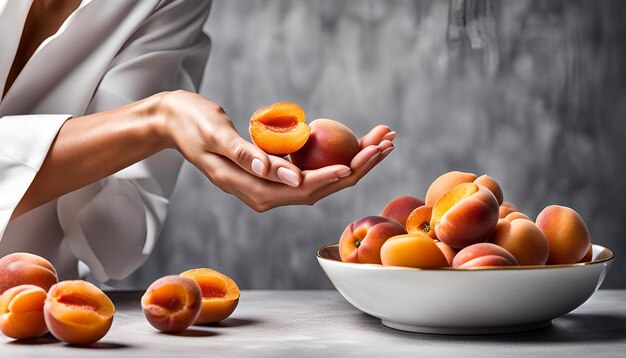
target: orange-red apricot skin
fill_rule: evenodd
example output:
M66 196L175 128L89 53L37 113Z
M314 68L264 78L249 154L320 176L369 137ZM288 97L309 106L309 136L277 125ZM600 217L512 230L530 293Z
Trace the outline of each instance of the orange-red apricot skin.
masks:
M202 297L201 289L195 281L189 278L176 275L170 275L161 278L152 283L141 298L141 305L145 316L149 323L155 328L160 331L168 333L174 333L183 331L195 322L200 312Z
M434 268L447 267L448 263L447 259L431 237L422 232L414 232L416 233L395 236L385 241L381 248L380 256L383 265L390 266L400 266L418 268Z
M579 262L585 255L588 251L590 243L590 233L583 219L577 212L570 208L563 206L555 205L551 205L543 209L543 210L537 217L536 222L537 226L543 231L549 243L550 251L547 264L571 264Z
M236 283L229 277L217 271L206 268L199 268L186 271L180 274L180 276L192 279L200 286L202 294L202 301L199 315L195 321L195 324L204 324L220 322L230 316L234 311L238 304L240 296L240 290Z
M290 155L292 162L302 170L313 170L328 166L341 164L349 167L352 160L360 150L359 142L353 132L346 126L339 122L328 119L316 119L310 123L311 132L307 141L303 147Z
M433 181L427 191L425 198L425 205L434 206L437 200L446 193L459 184L469 182L473 182L476 178L476 174L457 171L452 171L443 174Z
M499 219L496 229L490 241L495 244L502 247L511 253L518 261L520 265L545 265L548 258L549 250L548 241L543 233L532 221L524 219L518 219L511 221L504 219Z
M420 199L416 197L409 195L403 195L395 198L388 202L381 212L380 216L387 217L396 221L405 227L408 218L412 211L419 207L424 205L424 202Z
M96 342L106 335L112 324L115 308L108 296L97 287L89 282L80 280L62 281L52 286L49 291L44 306L44 316L46 324L51 334L60 340L71 344L84 345Z
M27 284L13 287L5 291L0 297L0 331L6 336L15 339L31 339L40 337L49 332L44 319L43 307L46 296L46 292L43 288L33 285Z
M381 264L380 250L385 241L391 237L399 235L406 234L404 227L394 220L379 216L369 216L351 223L344 231L339 241L339 251L342 262Z
M58 281L56 270L50 262L42 257L29 253L19 252L10 254L0 258L0 294L12 287L24 284L32 284L41 287L46 291Z
M505 249L497 245L490 243L480 243L471 245L459 251L453 261L453 267L458 268L467 268L489 266L515 266L519 264L514 256Z

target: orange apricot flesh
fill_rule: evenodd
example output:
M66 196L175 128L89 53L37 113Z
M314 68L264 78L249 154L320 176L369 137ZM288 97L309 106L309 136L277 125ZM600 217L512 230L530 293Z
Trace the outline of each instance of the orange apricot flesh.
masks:
M430 225L434 228L437 239L456 249L460 249L473 244L487 241L495 229L498 219L498 205L495 196L486 188L473 183L463 183L458 185L438 199L433 208Z
M303 147L310 135L310 127L305 122L305 113L301 107L294 103L288 102L280 102L262 108L256 111L252 116L250 120L249 131L253 142L260 148L269 154L282 155L286 155L294 152Z
M6 255L0 259L0 294L12 287L25 284L32 284L41 287L46 291L58 281L56 270L50 262L42 257L29 253L19 252Z
M433 181L427 191L425 198L425 204L427 205L434 206L435 202L454 187L462 183L472 182L477 179L476 174L457 171L452 171L443 174Z
M198 284L201 289L202 295L202 302L199 317L195 320L195 324L203 324L220 322L230 316L236 308L238 304L240 296L240 290L236 283L229 277L215 270L207 268L199 268L186 271L180 274L180 276L192 279Z
M426 234L421 232L415 232L415 233L396 236L385 241L381 248L381 261L384 266L400 266L418 268L437 268L449 266L448 261L433 239Z
M7 290L0 296L0 330L5 336L16 339L31 339L40 337L47 333L48 329L45 322L43 309L46 296L46 292L42 287L27 284L14 287Z
M199 285L192 279L175 275L170 275L161 278L152 283L141 298L141 305L145 316L149 323L155 328L160 331L170 333L179 332L183 331L193 324L199 315L202 297L202 293Z
M432 207L428 205L422 205L411 212L406 221L406 228L408 233L421 232L428 234L431 238L436 239L434 228L430 224L432 213Z
M44 304L44 316L47 327L56 338L67 343L81 345L93 343L101 339L110 329L113 319L115 308L108 296L96 286L86 281L80 280L62 281L51 287Z

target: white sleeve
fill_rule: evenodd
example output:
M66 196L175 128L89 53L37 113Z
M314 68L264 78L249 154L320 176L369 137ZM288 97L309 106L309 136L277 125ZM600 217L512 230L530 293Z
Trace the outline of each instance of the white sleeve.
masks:
M17 205L26 192L43 162L48 152L50 147L62 125L72 115L40 115L16 115L0 117L0 194L0 239L1 239L12 214Z
M169 200L184 158L172 150L166 150L131 166L103 180L61 197L57 206L59 221L64 232L66 241L76 257L87 265L96 279L113 286L141 266L150 254L167 215ZM209 37L201 31L210 7L210 2L184 1L162 1L157 8L136 30L113 60L98 87L90 104L88 112L99 112L145 98L160 91L182 89L197 91L203 74L210 46Z

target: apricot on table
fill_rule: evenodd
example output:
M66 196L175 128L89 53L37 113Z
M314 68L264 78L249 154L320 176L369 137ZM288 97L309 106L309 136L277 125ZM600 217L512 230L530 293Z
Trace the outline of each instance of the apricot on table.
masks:
M406 234L405 228L394 220L379 216L369 216L352 223L346 227L339 240L339 248L340 258L344 262L381 264L380 250L385 241L394 236Z
M56 270L50 262L42 257L29 253L19 252L10 254L0 258L0 294L9 288L24 284L32 284L41 287L46 291L58 281Z
M5 336L16 339L31 339L40 337L46 334L48 331L44 318L43 308L46 297L46 291L42 288L35 285L26 284L13 287L5 291L0 297L0 330Z
M207 268L199 268L186 271L180 274L180 276L192 279L200 286L202 296L200 312L194 323L199 324L214 323L224 320L232 314L238 305L240 294L239 286L229 277L215 270Z
M486 242L494 231L498 220L498 204L494 195L485 187L472 183L463 183L458 185L438 199L433 207L431 221L438 239L455 249L460 249L479 242Z
M388 202L381 212L380 216L386 217L394 220L401 224L401 225L406 226L407 220L409 216L413 211L415 209L424 205L424 202L418 198L410 195L403 195L395 198Z
M278 155L286 155L294 152L301 148L308 140L311 129L305 122L305 112L297 104L289 102L280 102L261 108L254 113L250 119L249 130L251 138L256 145L267 153Z
M590 240L590 233L582 217L574 210L568 207L556 205L550 205L542 210L536 219L536 225L544 232L549 244L549 256L546 264L570 264L579 262L589 250Z
M416 232L411 234L400 235L392 237L385 241L381 248L380 253L382 264L388 266L400 266L418 268L437 268L449 266L448 261L433 239L423 232Z
M432 213L432 207L428 205L422 205L412 211L406 221L406 229L409 234L416 232L423 232L429 235L431 238L436 239L434 228L430 224Z
M507 219L499 219L496 229L490 241L491 242L505 249L512 254L516 258L520 265L545 265L548 258L549 250L548 241L543 233L532 221L524 219L519 219L511 221Z
M310 123L311 131L309 137L304 146L290 155L292 162L302 170L312 170L321 168L327 166L339 164L349 166L352 160L360 150L358 139L352 131L346 126L339 122L328 119L316 119Z
M141 299L141 305L145 316L149 323L159 331L171 333L184 331L188 327L194 323L199 314L202 301L202 293L200 287L193 279L176 275L170 275L161 278L152 283L144 294Z
M497 245L490 243L479 243L466 247L458 252L453 261L453 267L458 268L468 268L494 266L517 266L519 263L513 255L505 249Z
M48 293L44 306L44 315L46 324L53 336L62 341L72 344L80 345L93 343L101 339L110 329L113 319L115 308L108 296L96 286L86 281L80 280L62 281L54 285Z

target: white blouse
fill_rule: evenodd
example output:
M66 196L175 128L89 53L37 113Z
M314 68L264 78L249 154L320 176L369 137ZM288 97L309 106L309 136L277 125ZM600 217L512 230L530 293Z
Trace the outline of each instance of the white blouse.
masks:
M210 39L201 31L210 9L210 1L188 0L151 0L129 1L83 0L78 9L72 13L55 34L44 41L35 52L4 97L0 97L0 256L19 251L36 253L49 259L55 266L61 279L74 278L79 275L79 266L87 266L96 279L111 285L132 273L148 258L167 215L168 199L173 190L183 158L176 151L166 150L131 166L105 179L75 191L9 221L13 211L33 180L61 126L68 118L103 111L145 98L160 91L177 89L198 90L210 48ZM4 88L20 39L31 1L0 0L0 89Z

